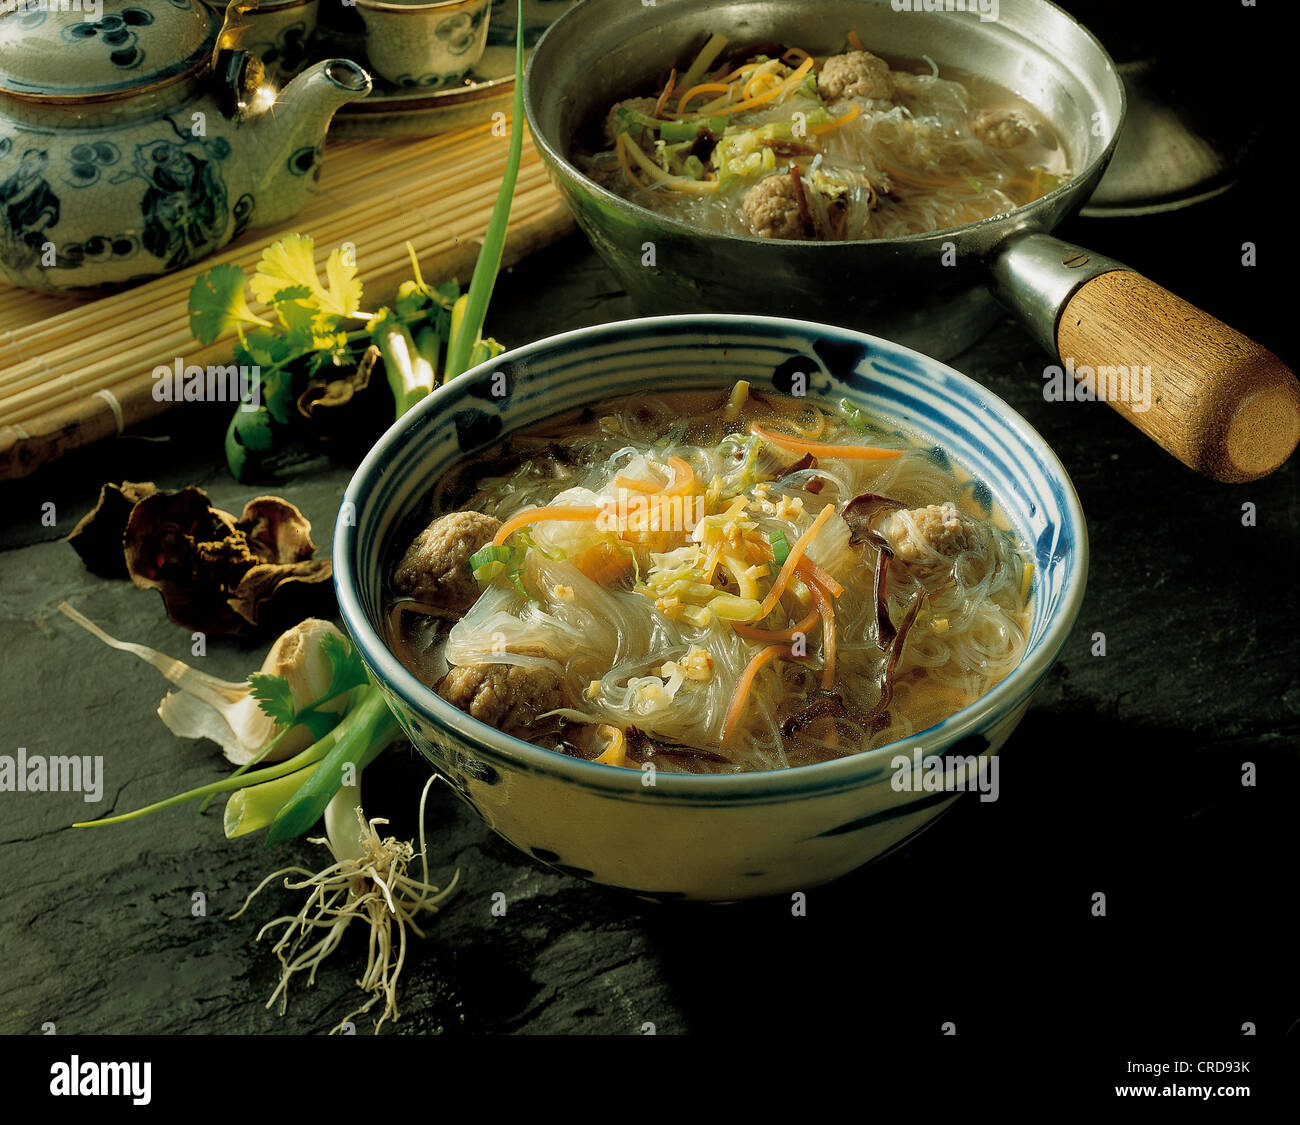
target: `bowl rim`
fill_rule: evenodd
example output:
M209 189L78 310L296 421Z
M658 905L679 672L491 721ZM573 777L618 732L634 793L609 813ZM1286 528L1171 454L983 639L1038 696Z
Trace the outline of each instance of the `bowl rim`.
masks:
M335 525L332 554L335 588L343 624L387 696L396 695L406 708L441 726L450 728L479 751L513 769L524 768L592 789L628 795L658 790L659 797L731 799L850 789L885 775L887 760L919 748L926 757L1000 721L1029 698L1060 655L1077 619L1087 585L1089 554L1086 520L1071 478L1052 448L1020 414L992 391L948 365L898 343L857 330L791 318L697 313L624 319L558 333L500 354L436 389L395 421L374 444L349 480ZM526 368L534 354L609 337L654 337L656 327L695 327L724 336L733 327L757 325L800 337L834 335L867 345L868 354L891 350L902 353L955 380L975 404L992 413L1037 451L1048 474L1059 486L1076 562L1062 591L1062 599L1037 646L993 688L943 721L901 740L829 762L778 769L726 774L675 774L657 771L652 786L644 783L641 771L568 757L507 734L454 707L416 677L394 656L360 604L353 557L358 545L364 497L395 449L424 427L419 424L458 392L456 385L508 361ZM494 440L502 440L515 430L507 424ZM357 513L357 519L343 520L346 511Z
M1127 115L1127 93L1115 62L1106 48L1086 24L1051 0L1034 0L1068 20L1107 64L1106 76L1112 83L1118 102L1113 131L1099 152L1081 169L1049 193L1005 212L955 226L891 237L830 241L811 239L783 240L786 245L859 248L874 245L884 248L945 241L957 234L965 235L1013 222L1024 224L1037 221L1039 214L1074 194L1085 204L1093 189L1083 190L1086 180L1100 181L1118 143ZM714 237L760 246L771 246L774 240L750 234L739 234L711 229L647 207L600 185L576 165L561 146L563 138L553 138L539 125L534 104L533 63L557 28L584 4L569 9L549 25L532 50L523 78L523 107L529 131L539 151L561 177L576 182L603 202L631 210L630 217L644 224L648 219L680 235ZM1060 220L1046 224L1046 229L1055 229Z

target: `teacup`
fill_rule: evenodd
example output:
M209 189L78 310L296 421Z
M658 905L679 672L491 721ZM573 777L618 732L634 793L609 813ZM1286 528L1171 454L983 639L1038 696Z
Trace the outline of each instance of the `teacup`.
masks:
M312 60L308 43L317 28L318 0L261 0L256 8L249 11L246 17L248 30L242 46L261 59L269 75L278 81L284 82L306 68Z
M407 2L403 0L355 0L356 9L365 25L365 45L371 68L390 84L407 89L436 90L458 83L481 58L487 37L491 0L437 0L433 2Z

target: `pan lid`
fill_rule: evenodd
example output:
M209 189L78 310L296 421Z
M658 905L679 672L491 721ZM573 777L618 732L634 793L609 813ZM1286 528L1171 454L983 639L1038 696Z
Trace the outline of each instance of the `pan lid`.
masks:
M165 0L146 4L139 0L105 0L93 5L72 0L65 12L55 4L27 11L21 5L0 15L0 91L29 100L65 101L120 96L149 89L200 68L211 55L221 26L221 17L196 0Z
M1177 210L1213 197L1231 188L1260 131L1260 117L1242 111L1237 102L1189 83L1163 60L1143 59L1119 64L1117 68L1125 85L1128 111L1114 155L1104 177L1082 211L1084 217L1125 217Z

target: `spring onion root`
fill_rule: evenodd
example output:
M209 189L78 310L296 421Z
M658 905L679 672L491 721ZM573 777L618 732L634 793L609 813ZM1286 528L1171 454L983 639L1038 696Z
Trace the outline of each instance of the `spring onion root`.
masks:
M459 880L459 870L444 890L429 883L424 812L432 775L422 791L419 813L420 879L406 873L415 851L411 843L380 837L376 829L388 821L377 818L367 821L359 804L353 806L360 833L346 828L346 818L339 816L339 801L350 803L359 799L355 788L341 788L333 810L325 815L329 836L310 840L329 849L333 862L315 875L298 866L273 872L252 892L234 919L245 913L255 896L274 881L283 878L286 889L310 891L298 914L270 920L258 933L258 941L269 931L283 924L284 928L273 948L282 965L281 978L265 1007L271 1008L278 998L282 1015L287 1008L289 983L297 973L307 972L307 984L312 985L323 962L338 948L351 922L362 918L369 925L369 960L357 984L370 997L332 1029L332 1034L342 1032L350 1021L384 1001L375 1032L389 1019L398 1020L397 985L405 961L408 929L418 937L426 936L417 921L422 910L431 913L455 890Z

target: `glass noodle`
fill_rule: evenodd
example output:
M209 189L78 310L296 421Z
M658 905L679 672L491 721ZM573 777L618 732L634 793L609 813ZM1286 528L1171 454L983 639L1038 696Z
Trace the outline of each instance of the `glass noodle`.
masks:
M621 737L616 764L634 766L652 756L659 768L697 773L774 769L823 761L890 743L931 726L984 694L1016 666L1026 645L1028 569L1019 544L996 512L980 509L975 482L938 451L829 404L752 393L741 408L717 393L691 392L614 400L525 430L449 473L413 520L413 531L447 510L472 509L504 520L527 509L559 505L612 511L686 477L669 459L688 465L690 489L672 513L705 519L694 539L688 529L649 530L593 566L592 546L601 534L591 522L545 520L528 525L514 580L502 573L488 581L472 607L454 624L437 616L398 611L390 616L390 645L415 674L434 687L450 665L507 664L558 676L563 702L520 735L544 747L587 758L601 756ZM896 627L919 605L882 701L888 654L879 642L875 590L880 554L870 542L851 542L843 507L862 493L885 496L901 504L897 525L921 542L913 511L950 501L982 533L978 543L924 572L893 565L887 587L888 616ZM825 624L816 620L755 671L740 715L724 739L724 729L746 671L767 644L744 633L790 631L817 613L815 591L795 581L765 617L747 624L723 618L724 593L739 605L750 582L761 596L775 584L779 561L760 562L765 545L794 549L830 504L804 555L828 577L817 588L833 595L834 667L828 690ZM814 466L778 442L835 447L879 447L881 458L818 455ZM719 531L738 503L751 528L734 551ZM724 544L715 575L702 574L710 535ZM745 549L761 563L736 562Z

